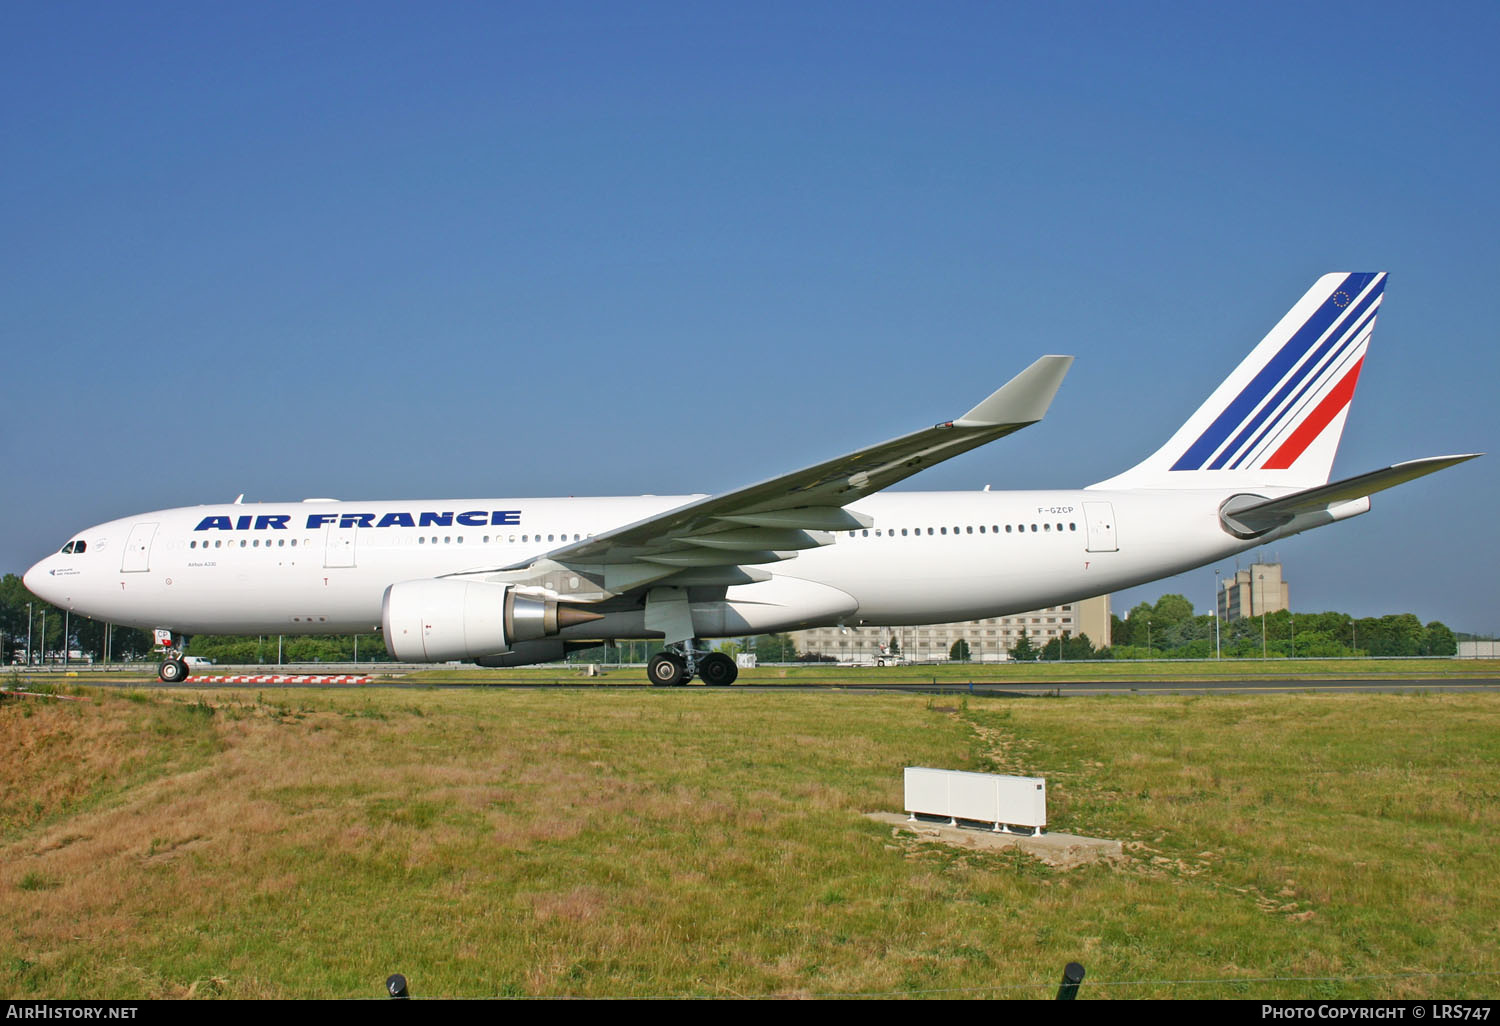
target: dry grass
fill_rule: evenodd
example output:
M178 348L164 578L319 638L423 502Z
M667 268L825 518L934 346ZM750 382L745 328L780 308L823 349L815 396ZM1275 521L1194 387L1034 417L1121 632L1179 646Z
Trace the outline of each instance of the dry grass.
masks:
M503 692L349 691L92 694L90 703L0 707L0 804L0 991L10 996L374 996L388 972L405 972L418 995L811 995L865 993L1049 996L1066 960L1088 965L1085 996L1404 996L1490 993L1495 977L1421 974L1497 972L1500 883L1491 849L1500 783L1496 698L1486 695L973 700L943 712L921 697L719 691ZM1127 840L1126 863L1059 872L1023 855L954 851L890 835L860 813L900 807L901 766L921 764L1047 775L1055 828ZM1190 979L1235 981L1207 986L1146 982Z

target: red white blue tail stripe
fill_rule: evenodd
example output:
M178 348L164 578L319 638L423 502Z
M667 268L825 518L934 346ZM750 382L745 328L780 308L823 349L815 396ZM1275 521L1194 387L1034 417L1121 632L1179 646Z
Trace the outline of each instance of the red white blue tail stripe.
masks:
M1387 281L1385 273L1338 273L1323 276L1231 374L1161 450L1135 468L1095 487L1242 487L1254 483L1303 487L1326 482Z

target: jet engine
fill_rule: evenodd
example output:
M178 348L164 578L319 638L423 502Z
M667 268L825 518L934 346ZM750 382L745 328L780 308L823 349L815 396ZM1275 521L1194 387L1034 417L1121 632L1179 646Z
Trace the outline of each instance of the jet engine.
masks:
M599 619L601 615L545 598L519 593L510 585L447 578L407 581L391 585L382 597L382 627L387 651L397 660L408 662L434 662L475 659L510 652L518 644L553 636L566 627Z

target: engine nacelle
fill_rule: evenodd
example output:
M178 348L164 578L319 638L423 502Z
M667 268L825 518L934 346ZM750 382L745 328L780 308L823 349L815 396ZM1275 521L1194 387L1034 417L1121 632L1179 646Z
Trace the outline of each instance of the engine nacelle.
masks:
M563 627L598 619L598 614L560 605L556 601L517 593L511 585L448 578L418 580L396 583L385 591L382 609L382 628L387 649L394 659L406 662L436 662L473 659L508 653L518 644L553 636Z

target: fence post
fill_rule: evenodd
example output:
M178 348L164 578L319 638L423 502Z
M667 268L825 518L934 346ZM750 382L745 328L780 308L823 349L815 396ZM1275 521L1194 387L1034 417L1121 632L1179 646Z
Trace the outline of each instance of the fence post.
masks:
M1085 976L1085 969L1080 963L1070 962L1065 967L1062 981L1055 1000L1073 1000L1076 996L1078 988Z

